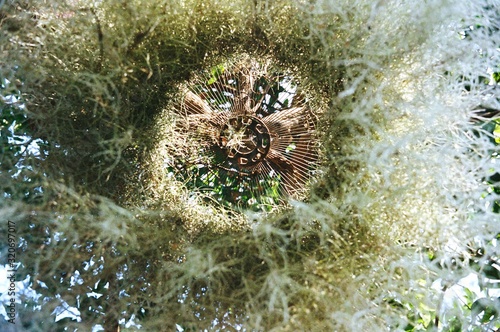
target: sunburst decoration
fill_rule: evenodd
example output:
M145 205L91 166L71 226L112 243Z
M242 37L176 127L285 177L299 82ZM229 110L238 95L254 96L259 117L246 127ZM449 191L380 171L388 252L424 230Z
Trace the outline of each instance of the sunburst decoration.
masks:
M186 182L189 186L208 191L219 201L231 205L235 204L244 207L277 203L283 196L296 196L303 192L304 186L314 172L318 157L315 133L315 119L302 94L298 92L298 86L291 76L277 72L268 73L268 65L263 65L253 61L244 61L230 67L218 66L186 88L182 103L176 110L180 117L176 130L185 144L177 154L168 169L178 178Z

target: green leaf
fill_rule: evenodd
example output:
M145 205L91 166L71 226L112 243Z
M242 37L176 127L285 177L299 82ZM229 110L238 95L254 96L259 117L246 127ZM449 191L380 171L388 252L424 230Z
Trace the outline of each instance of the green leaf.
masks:
M221 75L223 74L225 69L223 65L221 64L218 65L212 68L210 77L207 83L209 85L210 85L216 82L220 76Z
M449 328L446 330L443 331L450 332L463 332L461 320L456 317L454 317L447 323L449 324Z
M500 72L495 72L492 74L493 80L497 83L499 83L500 81Z
M498 318L499 314L500 304L500 297L493 300L489 298L482 298L477 300L472 304L471 309L471 314L473 321L479 318L480 323L485 323L489 322L493 319ZM481 318L479 316L482 314Z
M468 288L464 288L465 296L466 302L467 300L466 306L469 308L471 308L473 303L474 298L476 298L476 295Z
M494 279L496 280L500 279L500 270L495 266L493 261L488 261L488 263L484 266L482 271L484 276L490 279Z
M500 125L496 121L494 122L495 126L493 132L494 140L495 138L495 143L500 144Z

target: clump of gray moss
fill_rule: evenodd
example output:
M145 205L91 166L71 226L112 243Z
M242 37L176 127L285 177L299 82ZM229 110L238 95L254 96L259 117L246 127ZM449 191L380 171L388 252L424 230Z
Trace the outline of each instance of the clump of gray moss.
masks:
M126 330L313 330L401 330L412 324L445 329L455 321L471 324L466 310L441 312L444 289L430 287L440 280L449 287L472 270L467 263L468 245L479 239L491 258L498 249L489 241L498 233L495 189L488 177L497 172L495 132L471 120L473 109L496 98L497 83L490 73L498 71L497 11L489 2L417 1L248 1L92 1L11 1L0 4L0 75L2 89L0 230L4 233L9 219L17 224L19 268L17 277L40 296L21 294L17 323L25 330L91 329L99 325L107 331ZM317 129L323 157L319 167L322 175L311 184L303 200L291 200L271 214L236 211L203 201L166 172L164 142L176 119L169 107L180 99L180 87L204 70L243 56L267 60L290 73L307 91L312 110L319 109ZM57 309L64 304L78 309L77 317L55 321ZM0 262L5 263L7 247L2 239Z

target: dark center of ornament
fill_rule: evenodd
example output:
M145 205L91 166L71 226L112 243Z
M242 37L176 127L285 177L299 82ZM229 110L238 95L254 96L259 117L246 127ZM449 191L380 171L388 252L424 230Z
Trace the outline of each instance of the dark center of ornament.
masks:
M269 131L265 124L258 118L251 116L246 116L240 115L229 119L227 123L221 130L219 140L219 145L226 155L229 162L244 167L250 167L258 164L265 158L270 148L270 136Z

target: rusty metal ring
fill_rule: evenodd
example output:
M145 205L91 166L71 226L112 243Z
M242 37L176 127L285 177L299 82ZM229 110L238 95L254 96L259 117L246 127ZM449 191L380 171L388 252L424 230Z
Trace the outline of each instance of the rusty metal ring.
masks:
M270 150L271 140L269 130L262 120L256 117L243 115L239 115L228 119L227 123L220 132L219 139L219 146L225 153L229 162L237 165L241 168L246 168L254 166L262 162Z

